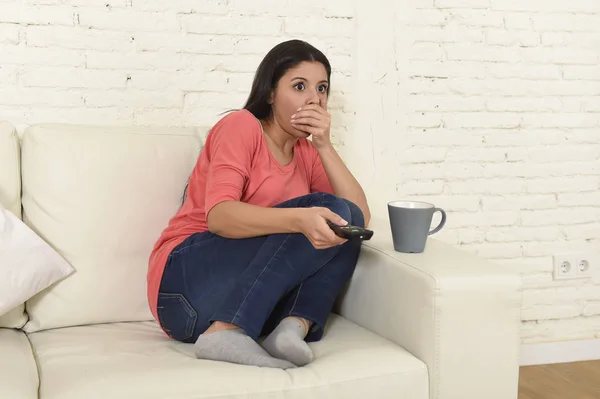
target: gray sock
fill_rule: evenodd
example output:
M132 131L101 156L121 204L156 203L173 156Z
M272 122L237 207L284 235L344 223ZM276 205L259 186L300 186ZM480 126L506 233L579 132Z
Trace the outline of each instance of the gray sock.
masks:
M280 368L284 369L296 367L294 365L284 360L273 358L255 341L250 337L241 329L226 330L199 336L194 346L194 352L197 358L211 360L222 361L240 364L251 365L262 367Z
M298 366L303 366L313 361L314 356L312 351L308 345L304 340L305 336L305 331L304 327L299 321L292 318L285 318L280 323L262 343L262 346L274 357L287 360Z

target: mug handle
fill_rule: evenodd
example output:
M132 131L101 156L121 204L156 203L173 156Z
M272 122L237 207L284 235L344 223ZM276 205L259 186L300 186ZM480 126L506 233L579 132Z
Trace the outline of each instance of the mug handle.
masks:
M439 208L434 208L434 213L438 211L441 212L442 218L439 225L428 233L429 236L438 232L445 226L446 220L446 213L443 209Z

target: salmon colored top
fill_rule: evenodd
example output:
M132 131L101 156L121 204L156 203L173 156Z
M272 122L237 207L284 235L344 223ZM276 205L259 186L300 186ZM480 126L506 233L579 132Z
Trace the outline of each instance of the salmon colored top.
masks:
M149 267L147 277L149 305L153 315L158 321L157 310L158 293L163 272L169 255L174 248L192 234L208 230L206 216L214 206L221 202L230 200L239 201L259 206L270 207L291 199L314 192L334 193L332 187L316 150L308 139L299 139L294 147L292 162L284 166L277 162L268 149L260 122L247 109L230 113L217 122L208 135L203 149L191 174L186 198L182 206L171 219L154 246L149 259Z

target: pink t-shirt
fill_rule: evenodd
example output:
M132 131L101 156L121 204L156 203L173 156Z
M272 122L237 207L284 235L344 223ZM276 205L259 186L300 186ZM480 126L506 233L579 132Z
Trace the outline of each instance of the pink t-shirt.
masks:
M271 207L287 200L314 192L334 193L317 152L310 141L306 139L299 139L295 145L293 159L288 165L283 166L275 160L267 147L260 122L247 109L230 113L221 119L209 132L203 149L191 174L189 182L187 196L182 206L166 227L155 244L150 257L147 277L149 305L153 315L158 320L157 311L158 291L167 259L172 250L191 234L208 230L206 216L213 207L223 201L234 200L265 207Z

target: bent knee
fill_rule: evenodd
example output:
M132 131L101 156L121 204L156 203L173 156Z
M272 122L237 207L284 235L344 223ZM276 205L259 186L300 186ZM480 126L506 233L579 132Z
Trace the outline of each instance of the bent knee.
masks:
M351 216L350 220L346 219L350 224L356 226L365 228L365 224L364 215L362 211L357 205L350 201L344 199L344 200L350 211Z
M322 195L322 206L327 208L341 217L350 224L355 226L364 227L365 223L363 213L359 207L351 201L329 193L318 193Z
M350 223L352 216L351 210L348 205L344 199L333 194L325 193L319 193L322 197L321 196L320 206L328 209L340 216L343 219Z

